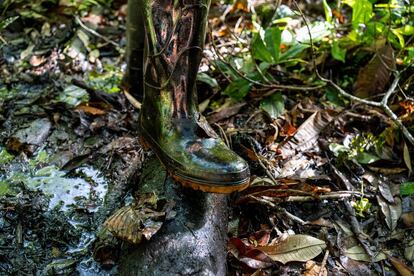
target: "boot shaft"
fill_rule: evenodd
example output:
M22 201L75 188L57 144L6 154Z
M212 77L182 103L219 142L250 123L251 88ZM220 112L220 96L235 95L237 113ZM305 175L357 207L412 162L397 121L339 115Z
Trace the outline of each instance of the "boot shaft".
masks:
M143 15L145 24L146 42L146 61L144 66L145 82L144 107L147 106L151 114L166 113L171 117L186 118L193 116L196 111L196 103L195 82L203 51L210 0L140 0L143 6Z

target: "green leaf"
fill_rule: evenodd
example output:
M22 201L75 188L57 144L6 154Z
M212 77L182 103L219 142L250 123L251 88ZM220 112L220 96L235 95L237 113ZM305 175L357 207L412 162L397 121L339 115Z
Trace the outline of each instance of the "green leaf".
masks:
M277 27L272 27L265 30L265 39L266 47L268 51L272 56L274 64L275 63L277 63L279 59L280 50L281 36L281 32L279 28Z
M223 94L227 95L237 100L240 100L246 96L250 90L252 84L248 81L244 79L239 79L229 84L224 91Z
M14 17L10 17L5 19L1 21L0 22L0 30L2 30L6 28L16 20L20 17L18 16L12 16Z
M331 54L334 59L341 61L345 63L346 53L346 49L342 49L340 46L338 41L334 41L331 50Z
M370 1L366 0L356 0L352 6L353 10L352 17L352 25L354 29L358 29L358 28L360 24L364 24L364 25L371 19L373 10L372 4Z
M306 49L311 46L304 44L298 43L296 44L295 44L291 47L285 52L280 55L280 62L289 60L290 59L295 58L300 54Z
M262 100L260 103L260 108L267 112L272 119L275 119L279 117L285 110L284 98L282 94L280 92L274 94L267 98Z
M267 62L272 63L273 63L273 58L271 53L267 48L264 41L263 40L259 34L254 34L251 45L252 53L253 57L256 59Z
M323 2L324 11L325 13L326 21L330 23L332 22L332 11L326 0L321 1Z
M211 87L213 88L217 88L218 86L217 80L214 78L205 73L199 73L197 76L197 80L207 84Z
M414 182L405 182L400 185L400 195L403 196L410 196L414 195Z
M362 153L358 153L358 154L355 159L356 159L357 162L361 164L369 164L379 160L381 159L378 156L371 153L365 152L360 152Z
M343 145L336 143L332 143L330 144L329 145L329 149L333 152L335 156L339 156L341 153L345 153L349 151L350 149L347 147Z
M11 195L9 196L14 195L18 194L11 188L9 183L4 181L0 181L0 196Z

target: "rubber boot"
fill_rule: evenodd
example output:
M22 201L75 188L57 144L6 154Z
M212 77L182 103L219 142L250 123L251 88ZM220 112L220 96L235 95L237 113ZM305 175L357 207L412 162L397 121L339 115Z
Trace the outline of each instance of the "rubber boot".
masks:
M223 193L229 193L242 190L249 185L250 174L248 164L225 145L209 125L204 117L198 112L195 82L202 55L206 30L207 18L210 0L140 0L144 18L146 42L145 47L144 82L144 98L140 118L141 140L154 151L169 173L176 181L187 187L206 192Z

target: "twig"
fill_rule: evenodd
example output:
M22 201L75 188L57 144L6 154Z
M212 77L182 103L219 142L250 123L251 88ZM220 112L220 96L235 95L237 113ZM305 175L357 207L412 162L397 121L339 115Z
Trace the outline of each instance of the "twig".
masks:
M259 202L270 206L271 207L282 213L286 216L292 220L297 222L301 224L301 225L305 225L309 223L296 216L287 211L286 209L277 205L270 201L263 198L259 198L254 196L250 196Z
M321 264L320 269L318 275L318 276L322 276L324 274L323 272L326 265L327 260L329 255L329 250L326 250L323 260Z
M394 80L387 92L385 94L381 102L371 101L360 98L350 94L347 92L334 82L321 76L317 68L316 63L313 40L309 25L305 16L303 12L300 8L296 1L294 0L295 5L299 12L306 26L308 33L311 46L312 57L312 61L315 72L318 78L334 87L341 95L350 99L357 102L372 106L381 108L390 118L401 130L406 139L414 146L414 138L395 113L389 108L388 103L389 98L395 91L400 79L400 73L396 71L394 74Z
M75 19L78 24L84 29L94 35L102 39L106 42L113 45L114 46L119 50L120 49L118 43L100 34L94 30L85 25L77 15L75 18Z

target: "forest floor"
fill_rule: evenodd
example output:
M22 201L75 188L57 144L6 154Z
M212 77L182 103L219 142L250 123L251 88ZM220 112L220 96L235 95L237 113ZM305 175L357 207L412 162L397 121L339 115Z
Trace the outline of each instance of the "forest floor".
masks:
M228 268L231 275L413 275L414 251L414 184L412 178L413 143L403 134L396 120L402 121L410 132L414 110L409 91L413 89L411 64L414 53L411 38L398 50L394 40L386 41L376 37L373 41L352 45L335 39L346 36L346 31L356 19L349 7L328 12L323 0L297 6L291 1L283 1L276 13L276 4L236 1L231 4L218 4L216 0L211 8L206 49L198 79L199 107L210 123L228 145L250 163L253 182L245 191L231 196L228 236ZM97 238L107 217L120 207L132 202L145 156L153 154L143 150L138 140L137 121L139 110L127 99L120 86L126 66L124 58L126 43L126 3L122 1L87 1L77 4L67 1L39 1L29 4L4 2L1 23L0 96L0 274L51 274L117 275L116 257L100 256ZM368 106L362 99L375 100L385 95L389 96L390 107L397 117L392 119L382 106ZM335 83L359 97L353 100L336 89ZM336 82L330 85L315 74L315 68ZM326 26L330 15L339 26L334 31ZM288 44L287 34L297 35ZM396 93L394 84L397 77L400 82ZM314 40L306 39L311 32Z

